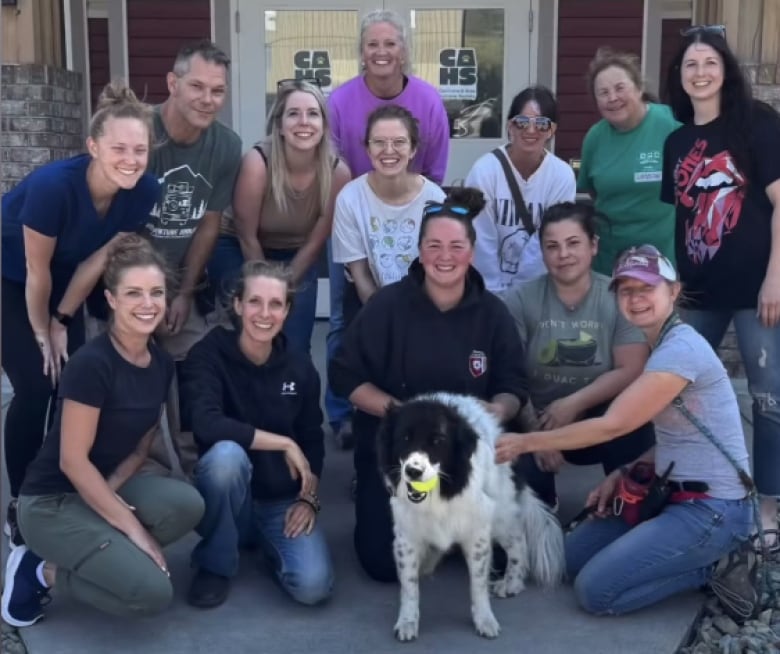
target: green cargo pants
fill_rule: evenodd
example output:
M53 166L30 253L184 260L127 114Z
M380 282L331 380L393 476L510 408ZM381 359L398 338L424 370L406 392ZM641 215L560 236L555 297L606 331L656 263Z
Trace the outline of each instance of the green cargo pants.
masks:
M77 493L19 496L18 517L20 529L28 547L44 560L57 566L56 586L58 591L105 612L122 616L147 615L157 613L168 606L173 596L171 581L151 558L89 507ZM197 525L204 511L203 499L195 488L183 481L150 475L134 476L121 487L118 493L126 503L134 507L136 516L162 547L181 538Z

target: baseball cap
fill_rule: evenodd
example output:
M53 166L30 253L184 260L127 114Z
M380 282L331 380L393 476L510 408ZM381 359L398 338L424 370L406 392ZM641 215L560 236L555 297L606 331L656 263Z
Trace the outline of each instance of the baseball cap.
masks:
M633 278L654 286L665 280L672 282L677 280L677 275L673 265L657 248L651 245L636 246L622 252L614 266L610 289L614 289L618 279L623 278Z

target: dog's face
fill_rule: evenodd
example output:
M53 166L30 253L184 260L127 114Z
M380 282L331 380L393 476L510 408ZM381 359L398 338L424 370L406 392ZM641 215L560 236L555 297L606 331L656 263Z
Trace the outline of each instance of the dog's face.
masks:
M447 498L455 496L465 488L471 471L471 458L476 449L478 436L462 417L451 408L439 402L431 400L416 400L388 410L378 432L378 451L380 470L394 493L405 492L410 502L420 503L430 494L412 488L411 482L426 482L438 476L440 496Z

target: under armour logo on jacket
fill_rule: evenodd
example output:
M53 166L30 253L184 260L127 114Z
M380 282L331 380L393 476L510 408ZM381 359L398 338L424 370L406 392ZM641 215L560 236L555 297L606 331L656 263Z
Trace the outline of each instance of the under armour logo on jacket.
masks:
M297 395L296 386L295 381L291 381L287 382L282 382L282 386L281 393L283 395Z

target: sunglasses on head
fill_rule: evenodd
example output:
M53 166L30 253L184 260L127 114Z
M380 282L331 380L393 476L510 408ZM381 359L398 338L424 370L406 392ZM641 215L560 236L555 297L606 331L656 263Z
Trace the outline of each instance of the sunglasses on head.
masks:
M530 117L523 115L517 115L510 119L513 124L521 130L527 130L532 125L539 131L545 132L551 129L553 122L550 118L543 116Z
M686 37L698 34L705 33L716 35L725 38L726 36L726 26L721 24L722 25L697 25L682 29L680 34L684 37Z
M425 217L435 215L444 212L454 214L460 216L467 216L471 213L469 209L460 205L455 205L447 203L439 203L429 202L425 207L423 211L423 216Z
M322 84L320 79L315 77L309 78L288 78L282 79L277 81L277 89L287 85L293 85L301 83L308 83L321 88Z

